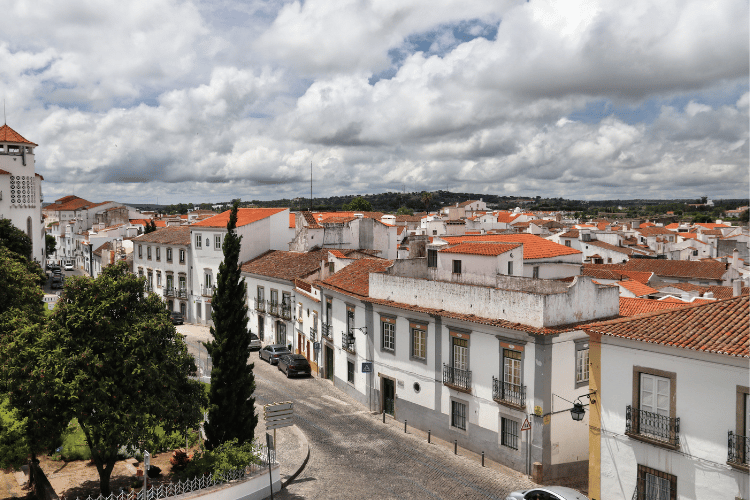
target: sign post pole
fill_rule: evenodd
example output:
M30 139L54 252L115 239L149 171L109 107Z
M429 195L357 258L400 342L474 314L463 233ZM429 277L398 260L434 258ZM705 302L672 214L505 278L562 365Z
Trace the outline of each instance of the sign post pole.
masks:
M271 437L269 433L266 433L267 448L269 472L270 492L270 496L271 500L273 500L273 481L272 477L271 458L271 447L276 445L271 442Z
M530 455L531 447L531 433L529 432L526 436L526 440L527 444L526 449L526 458L525 462L527 475L531 475ZM531 429L530 421L527 415L522 425L520 430L523 432L532 430Z

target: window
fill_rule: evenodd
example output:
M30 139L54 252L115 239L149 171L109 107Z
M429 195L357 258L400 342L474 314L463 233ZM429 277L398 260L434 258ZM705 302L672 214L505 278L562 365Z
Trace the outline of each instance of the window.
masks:
M464 370L468 370L468 339L452 337L452 360L453 368Z
M179 285L179 289L184 292L186 289L186 277L184 276L179 276L178 279Z
M461 274L461 260L453 260L452 263L452 272L455 274Z
M565 246L570 247L571 247L571 240L565 240Z
M301 301L299 304L298 302L297 313L297 318L298 322L302 323L303 321L303 307Z
M334 262L331 262L328 264L329 268L329 272L330 274L334 274L335 272L335 264Z
M639 464L637 471L637 487L635 499L640 500L675 500L677 491L676 484L677 477L673 475L654 469Z
M427 252L427 267L431 267L433 268L437 267L437 250L433 249L428 249Z
M279 305L278 304L278 291L272 289L271 292L271 296L270 300L272 305L275 306Z
M166 277L166 286L168 290L172 290L174 288L173 275L174 274L167 274Z
M432 233L433 235L437 235L437 230L433 230Z
M221 235L216 235L215 238L214 248L218 250L221 249Z
M513 275L513 261L509 261L508 264L508 275L511 276Z
M204 276L204 280L206 289L210 289L212 285L212 275L207 273Z
M426 325L415 324L411 324L412 351L411 349L412 357L423 360L426 360L426 341L427 329Z
M332 314L332 301L329 297L326 301L325 318L325 322L326 326L331 324Z
M352 334L353 334L353 329L355 328L354 319L355 319L354 312L354 307L350 306L347 306L347 333Z
M588 341L583 342L575 342L575 378L576 388L582 385L588 384L589 380L589 345Z
M503 349L503 382L511 386L508 390L513 391L517 391L521 384L521 366L522 352L509 349Z
M647 439L651 442L662 444L676 449L680 447L680 432L679 419L676 414L676 373L645 367L633 366L633 387L632 406L628 405L626 409L626 435L638 439L642 437Z
M138 271L139 277L141 277L141 279L144 275L143 269L141 268L140 267Z
M185 251L184 249L180 249L179 252L179 261L180 263L184 263L185 261Z
M264 287L260 286L258 286L257 289L257 299L259 303L263 303L265 299L264 298Z
M395 351L395 319L386 317L381 317L381 349L389 351Z
M160 247L156 247L155 252L155 256L157 261L161 260L160 259Z
M157 287L161 287L162 285L162 276L161 271L157 271L156 274Z
M462 430L466 430L466 404L462 403L458 401L452 400L451 403L451 426Z
M152 255L151 248L149 245L147 248L147 259L150 260L152 259Z
M501 445L517 450L518 448L518 422L509 418L501 417Z
M139 245L138 248L138 258L141 259L143 258L142 245Z
M354 384L354 362L348 359L347 364L347 381L352 384Z
M196 235L196 239L195 244L196 248L202 248L202 235Z
M277 343L283 345L287 345L286 332L286 324L281 321L276 322L277 328Z
M166 260L169 262L173 261L172 260L172 248L167 248L166 251Z
M536 279L540 278L539 277L539 266L533 266L532 271L532 277Z
M640 388L640 409L649 412L668 417L670 414L670 379L645 373L641 373Z

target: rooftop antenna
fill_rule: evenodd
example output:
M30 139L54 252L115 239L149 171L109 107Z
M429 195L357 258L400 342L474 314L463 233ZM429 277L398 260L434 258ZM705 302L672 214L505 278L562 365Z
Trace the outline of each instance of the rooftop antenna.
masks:
M4 121L4 125L7 125L6 110L6 105L5 98L3 99L3 103Z
M311 166L310 170L311 174L310 197L310 211L312 214L313 208L313 165L311 160Z

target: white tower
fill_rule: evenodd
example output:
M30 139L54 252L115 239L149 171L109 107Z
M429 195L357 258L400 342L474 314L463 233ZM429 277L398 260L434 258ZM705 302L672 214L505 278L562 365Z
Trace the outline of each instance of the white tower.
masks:
M32 258L43 265L44 263L45 239L41 213L42 203L41 182L44 178L35 172L35 163L34 148L38 145L27 140L8 126L4 124L0 129L0 218L9 219L14 226L23 231L30 237L32 244Z

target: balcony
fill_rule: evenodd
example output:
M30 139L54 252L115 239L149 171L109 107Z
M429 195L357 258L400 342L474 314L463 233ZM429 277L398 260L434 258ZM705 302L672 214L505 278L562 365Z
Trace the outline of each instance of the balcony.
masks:
M321 326L321 335L329 340L332 340L331 325L329 324L322 323Z
M309 337L311 341L315 341L317 337L317 328L315 327L310 327L309 332Z
M496 402L513 406L520 409L525 408L526 393L525 386L504 382L493 376L493 398Z
M472 371L461 369L445 364L443 366L443 384L462 392L466 392L471 393L471 385Z
M261 312L265 312L266 301L261 298L255 298L254 301L255 306L255 310Z
M201 295L205 297L212 297L215 291L215 286L205 287L207 286L201 286Z
M146 282L144 286L144 290L148 292L152 292L153 290L153 286L151 283L147 282Z
M287 304L283 303L281 305L281 317L286 320L291 320L292 315L291 314L291 304Z
M163 295L166 297L176 297L176 289L173 287L165 287L163 291Z
M750 470L750 440L748 437L736 434L729 430L728 435L728 457L727 464L737 467L746 471Z
M268 307L267 308L267 312L273 316L277 316L276 317L280 316L280 310L279 312L280 307L278 303L276 302L268 301L267 303Z
M679 433L680 421L679 417L672 418L632 407L629 404L626 409L626 435L636 439L674 449L679 449Z
M353 333L342 332L342 348L347 351L353 354L356 353L355 346L355 338Z
M180 288L176 290L176 297L184 299L187 299L187 290L184 288Z

